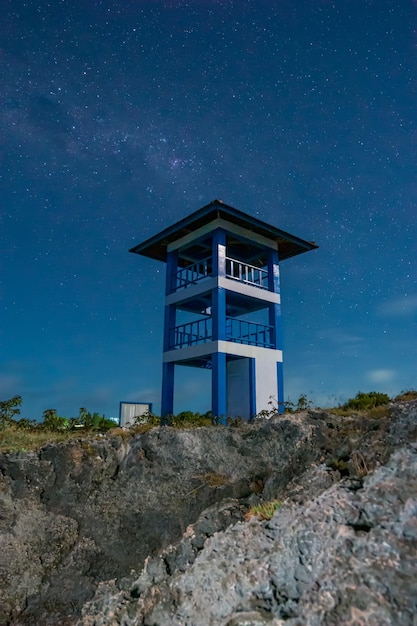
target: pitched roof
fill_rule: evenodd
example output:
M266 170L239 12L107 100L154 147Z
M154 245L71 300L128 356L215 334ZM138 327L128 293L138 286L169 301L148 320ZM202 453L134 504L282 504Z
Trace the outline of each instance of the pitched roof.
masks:
M238 226L243 227L267 238L277 241L279 257L282 260L318 248L314 242L306 241L247 214L224 203L220 200L215 200L208 204L155 235L130 249L130 251L157 260L166 261L168 245L182 237L191 233L199 228L208 224L218 218L222 219Z

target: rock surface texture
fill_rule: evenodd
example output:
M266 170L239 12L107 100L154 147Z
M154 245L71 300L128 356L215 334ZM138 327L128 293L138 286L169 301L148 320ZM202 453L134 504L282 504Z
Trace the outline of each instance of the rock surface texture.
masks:
M154 429L143 434L51 445L36 453L0 456L0 624L15 626L30 624L96 626L174 626L347 625L416 625L417 606L417 453L416 448L417 402L392 404L389 417L371 420L355 417L341 418L322 411L312 411L233 428L212 427L192 430ZM283 502L270 521L244 518L250 504L278 498Z

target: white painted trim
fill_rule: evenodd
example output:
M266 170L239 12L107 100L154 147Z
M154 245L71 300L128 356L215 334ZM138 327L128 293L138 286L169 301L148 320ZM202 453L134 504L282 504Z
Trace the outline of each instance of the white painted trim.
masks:
M270 239L239 226L221 218L217 218L204 226L195 230L187 235L171 243L167 247L167 251L170 252L190 243L203 236L211 232L217 228L222 228L227 231L264 246L277 250L278 248L278 244L276 240L272 238Z
M218 276L218 287L244 295L269 302L279 304L281 303L281 298L279 294L251 285L226 277Z
M217 287L217 277L212 277L208 279L203 279L196 284L179 290L166 296L165 303L167 305L174 304L181 301L196 297L201 294L211 290Z
M214 341L193 346L170 350L163 353L163 362L175 362L183 360L187 360L204 356L217 352L218 342Z
M268 348L243 344L221 340L222 341L214 341L179 349L170 350L163 353L163 362L174 362L206 356L215 352L221 352L232 355L259 359L266 358L275 362L283 362L283 356L282 350L275 350Z
M278 250L278 245L277 240L273 238L269 239L252 231L239 226L227 221L220 218L217 220L219 223L218 227L224 228L225 230L233 233L239 236L241 236L249 240L276 250Z
M212 290L217 287L223 288L229 291L257 299L277 304L281 304L281 299L280 295L258 287L250 285L225 277L218 276L207 279L203 279L195 285L177 291L166 296L165 302L166 306L196 297L201 294Z
M275 350L268 348L232 342L222 340L217 342L213 342L218 344L218 351L234 355L258 359L267 357L269 359L273 357L276 362L283 362L283 355L282 350Z

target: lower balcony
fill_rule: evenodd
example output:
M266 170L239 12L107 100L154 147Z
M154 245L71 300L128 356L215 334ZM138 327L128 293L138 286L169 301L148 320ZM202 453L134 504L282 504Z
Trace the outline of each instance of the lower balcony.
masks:
M237 343L269 348L274 348L273 335L273 327L271 326L230 317L226 317L226 340ZM183 348L206 343L212 340L212 317L207 317L176 326L170 333L170 349Z

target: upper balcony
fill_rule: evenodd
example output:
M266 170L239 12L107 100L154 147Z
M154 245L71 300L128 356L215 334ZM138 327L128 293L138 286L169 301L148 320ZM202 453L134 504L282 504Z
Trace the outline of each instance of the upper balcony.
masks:
M264 289L268 289L268 270L238 260L230 257L226 257L226 277L235 281ZM177 269L175 280L175 291L183 289L196 284L205 279L210 278L213 274L211 257L208 257L178 270Z
M177 269L174 287L175 291L186 288L212 276L212 259L211 256L206 258L178 270Z
M263 289L268 289L268 270L248 264L226 256L226 277L246 284L262 288Z

